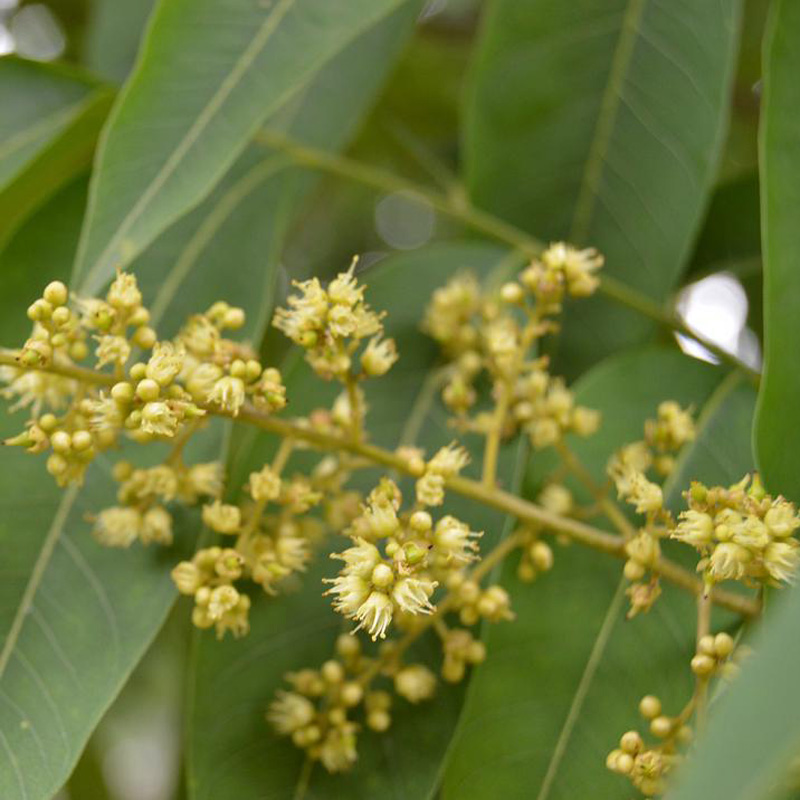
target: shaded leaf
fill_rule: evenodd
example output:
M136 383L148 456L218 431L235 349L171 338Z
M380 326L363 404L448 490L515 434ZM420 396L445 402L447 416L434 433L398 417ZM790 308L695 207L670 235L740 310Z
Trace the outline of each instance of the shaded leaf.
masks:
M505 563L501 580L509 589L517 618L512 626L491 628L486 637L488 658L473 678L444 776L442 798L526 797L540 800L581 797L628 798L631 789L605 768L605 758L623 732L640 724L635 708L643 694L657 693L668 711L678 711L691 694L692 676L687 664L693 654L695 610L692 597L667 584L651 612L626 621L621 562L577 545L556 548L554 570L525 585L515 576L516 563ZM728 386L715 392L720 373L673 350L649 348L608 359L589 372L575 386L578 402L602 410L605 422L596 436L570 444L599 484L603 482L606 461L619 444L641 439L644 419L652 416L660 400L670 398L704 407L699 438L666 489L668 502L674 507L688 475L727 482L751 466L747 424L720 404L722 397L731 397ZM530 491L535 492L556 462L542 454L533 458ZM585 503L591 499L571 481L570 486Z
M606 273L662 302L685 266L715 172L724 135L736 52L740 1L586 0L579 2L494 0L489 4L473 72L473 86L468 98L465 154L468 188L476 204L539 236L599 247L607 259ZM566 370L574 375L601 357L645 337L653 330L648 320L611 306L609 301L598 296L571 315L559 350Z
M139 62L113 110L98 157L75 273L85 291L91 292L107 280L116 265L127 265L163 230L203 199L221 178L263 121L299 93L319 71L361 34L371 29L403 4L406 0L356 0L334 6L325 0L282 0L266 5L246 0L164 0L158 7L151 22Z
M99 132L113 99L113 92L96 81L72 69L29 61L14 57L0 59L0 107L4 108L0 122L0 242L6 239L25 217L89 164Z
M800 450L800 432L790 412L800 395L800 371L797 367L797 343L800 336L800 317L797 304L800 290L800 248L797 237L797 210L800 206L800 189L794 179L800 164L800 118L796 112L800 98L797 76L800 60L796 46L797 37L800 33L800 9L795 3L779 2L773 15L765 58L764 79L764 107L761 124L761 165L762 236L764 251L764 300L765 346L764 370L754 431L757 461L768 489L773 493L782 493L794 500L800 500L800 473L797 455Z

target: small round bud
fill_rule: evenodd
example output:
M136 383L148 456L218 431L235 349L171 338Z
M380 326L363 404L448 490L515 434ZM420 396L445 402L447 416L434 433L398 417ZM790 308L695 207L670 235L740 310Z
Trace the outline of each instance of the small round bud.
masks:
M669 717L662 715L656 717L651 721L650 728L652 734L659 738L665 738L672 732L673 726L673 722Z
M628 775L632 772L634 764L634 759L627 753L621 753L616 760L616 771L622 774Z
M249 382L255 381L260 377L262 370L262 365L257 360L251 359L246 362L246 370L245 379Z
M320 671L323 678L327 683L332 684L340 683L344 680L345 674L344 668L341 663L332 659L325 662L322 666Z
M524 292L522 288L518 283L512 282L508 282L501 287L500 296L503 302L511 304L517 304L521 303L524 297Z
M128 320L129 324L138 328L147 324L150 319L150 312L145 307L141 306L130 315Z
M662 706L661 702L658 697L651 695L646 695L641 700L639 704L639 710L642 716L647 719L653 719L661 714Z
M87 357L89 352L88 347L84 341L76 341L71 344L69 350L69 354L72 359L76 361L81 361Z
M716 635L714 639L714 647L715 655L720 659L725 659L733 652L734 646L734 642L732 638L729 634L723 632Z
M140 362L133 365L130 369L130 379L137 382L140 381L146 377L146 364Z
M366 719L367 726L371 729L377 732L384 732L391 726L391 716L387 711L381 710L377 710L369 713Z
M329 711L328 718L331 724L338 727L346 723L347 719L345 710L340 707L335 707Z
M633 582L641 580L646 575L646 569L640 562L630 559L625 562L623 572L626 579Z
M343 684L340 695L343 704L348 707L353 707L359 704L363 697L363 690L360 684L354 681Z
M428 512L419 510L413 513L409 521L410 528L419 533L424 533L428 531L432 528L432 520L431 516Z
M392 569L388 564L380 563L374 567L371 577L371 581L376 588L383 589L387 588L394 582L394 574Z
M620 739L620 748L625 752L631 754L637 754L643 747L643 741L641 736L637 731L631 730L622 735Z
M245 379L247 375L247 367L245 362L240 359L236 359L231 364L229 370L231 376L241 379Z
M519 564L517 570L517 576L519 580L524 582L529 583L535 580L537 573L532 564L528 561L522 560Z
M622 750L617 749L613 749L607 756L606 761L606 768L613 772L617 772L618 770L617 766L618 760L623 754Z
M85 451L92 446L92 437L88 430L77 430L72 435L72 447L79 452Z
M54 306L61 306L65 305L68 299L68 290L65 284L60 281L53 281L46 286L43 293L43 298L49 303Z
M134 389L131 383L127 382L119 382L112 387L111 394L112 399L119 403L127 403L132 401L134 396Z
M467 650L467 660L472 664L479 664L486 660L486 645L481 641L472 641Z
M71 318L71 314L68 308L62 306L54 309L52 316L52 320L54 324L60 327L68 323Z
M549 570L553 567L554 558L552 549L544 541L535 541L532 545L529 552L531 559L537 570L544 572Z
M130 478L133 472L133 467L130 462L122 460L115 463L112 469L112 476L116 482L122 482Z
M68 463L62 456L56 453L52 453L47 459L46 466L48 473L56 477L64 473L68 468Z
M693 657L691 661L691 668L695 675L702 677L710 675L715 670L716 662L712 656L704 654L698 654Z
M160 386L156 381L148 378L146 378L138 382L136 389L136 394L143 402L150 402L155 400L159 397L160 391Z
M714 657L715 653L715 638L711 635L705 635L699 640L697 650L698 653Z
M38 421L39 427L46 433L52 432L58 426L58 421L55 415L51 413L45 413Z
M243 309L234 307L229 309L225 314L223 320L223 327L233 330L240 330L244 325L246 320L246 316Z
M135 345L143 349L152 349L157 340L157 333L151 328L146 326L142 326L137 328L132 338Z
M72 445L72 440L70 434L62 430L54 432L51 437L51 446L55 452L64 454L70 452Z
M467 580L459 587L459 599L465 603L475 603L479 598L481 593L479 585L475 581Z

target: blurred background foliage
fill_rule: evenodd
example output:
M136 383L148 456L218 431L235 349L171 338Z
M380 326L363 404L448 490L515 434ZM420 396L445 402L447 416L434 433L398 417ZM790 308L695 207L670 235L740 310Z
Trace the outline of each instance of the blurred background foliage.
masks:
M757 135L761 89L761 46L768 0L746 0L729 130L715 186L683 286L675 301L688 324L756 367L763 343ZM464 191L459 184L463 99L482 11L481 0L431 0L424 8L413 35L378 98L347 150L349 156L455 196ZM181 605L172 616L95 732L60 798L64 800L175 800L186 796L182 771L181 724L188 641L188 615ZM354 253L360 253L366 267L396 250L415 250L434 241L470 236L468 231L424 202L398 193L381 194L361 185L323 175L294 221L281 261L287 277L327 276L349 262ZM0 54L16 54L27 59L62 62L90 72L109 84L120 85L131 70L154 0L0 0ZM24 282L26 260L48 258L46 248L74 249L75 242L65 244L78 228L68 214L83 207L89 164L85 159L52 197L44 198L39 213L71 196L49 237L41 242L24 223L11 233L3 254L6 264L23 265L13 273ZM34 276L28 293L34 297L40 278ZM268 336L266 348L281 347ZM698 355L697 346L687 342L685 347Z

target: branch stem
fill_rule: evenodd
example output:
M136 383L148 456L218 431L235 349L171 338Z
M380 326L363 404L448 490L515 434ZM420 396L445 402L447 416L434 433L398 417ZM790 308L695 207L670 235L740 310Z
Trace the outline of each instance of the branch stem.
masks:
M522 522L566 535L571 540L616 557L625 558L625 538L594 527L575 519L559 515L516 495L462 476L451 476L445 480L446 489L517 518ZM382 466L412 477L419 477L406 460L391 451L363 441L315 430L304 423L273 416L246 403L235 417L212 406L197 404L209 414L248 424L286 439L306 443L322 451L346 452L363 458L375 465ZM690 572L665 558L660 558L655 570L667 580L697 596L704 592L704 583ZM711 593L712 602L746 617L758 616L761 604L755 599L716 588ZM95 385L110 386L115 382L113 376L72 365L37 370L61 375ZM14 351L0 350L0 364L18 366Z
M543 243L520 229L491 214L474 207L463 192L442 193L407 180L385 170L351 159L306 146L277 132L265 129L256 134L254 142L281 152L296 164L387 192L402 192L422 199L437 211L460 222L471 229L510 246L527 258L536 258L544 248ZM721 361L741 371L757 386L761 374L709 339L693 330L673 311L666 308L645 294L608 275L602 275L599 289L606 297L651 319L662 327L696 341Z

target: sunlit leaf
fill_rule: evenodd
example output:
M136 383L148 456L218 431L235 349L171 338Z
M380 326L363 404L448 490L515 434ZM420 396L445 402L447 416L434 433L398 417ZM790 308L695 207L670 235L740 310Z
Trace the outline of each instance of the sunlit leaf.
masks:
M495 0L489 3L473 70L465 133L467 182L474 202L538 236L598 247L607 257L606 273L662 302L684 268L715 172L725 131L735 59L740 9L739 0L583 0L579 2ZM572 375L602 357L646 336L652 328L645 318L612 306L607 300L596 299L570 314L559 354Z

